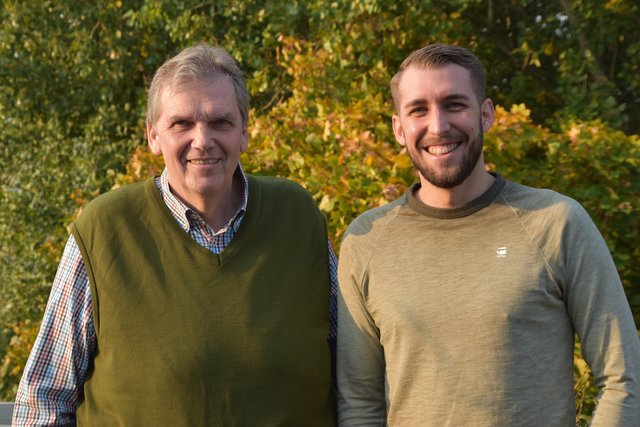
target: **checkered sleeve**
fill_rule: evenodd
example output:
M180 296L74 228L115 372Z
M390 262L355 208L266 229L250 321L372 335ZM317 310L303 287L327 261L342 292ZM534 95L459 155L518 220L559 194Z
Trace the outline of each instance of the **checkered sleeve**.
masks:
M77 404L82 395L83 385L88 367L96 348L96 335L93 323L91 297L86 268L75 239L71 236L68 240L53 283L51 292L39 333L26 365L18 390L14 410L13 425L22 426L46 425L50 426L75 425L75 412Z
M337 328L337 288L338 284L337 275L337 269L338 263L337 258L329 241L328 245L329 257L330 285L329 318L329 330L328 341L331 355L332 367L332 377L335 381L336 354Z

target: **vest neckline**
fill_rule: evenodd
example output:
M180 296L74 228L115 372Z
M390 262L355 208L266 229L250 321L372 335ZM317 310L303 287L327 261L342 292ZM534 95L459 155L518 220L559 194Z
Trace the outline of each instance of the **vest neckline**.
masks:
M250 196L247 201L247 207L241 225L232 239L222 252L217 254L212 252L199 244L189 236L172 215L161 196L157 188L155 181L155 176L148 179L145 186L147 193L157 210L168 225L167 229L174 234L186 245L194 249L195 253L203 257L214 260L215 266L219 267L223 265L227 259L231 258L238 250L246 239L246 236L251 235L251 229L257 216L254 211L258 208L260 201L260 193L256 187L253 177L247 174Z

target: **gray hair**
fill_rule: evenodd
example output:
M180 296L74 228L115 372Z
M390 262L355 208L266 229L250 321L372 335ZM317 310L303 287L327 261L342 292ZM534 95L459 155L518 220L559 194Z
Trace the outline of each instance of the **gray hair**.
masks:
M470 77L472 86L479 103L484 101L486 80L484 67L476 55L467 49L458 46L435 43L425 46L415 51L404 60L390 82L391 90L396 109L398 109L398 87L403 72L411 66L416 66L422 68L439 68L449 64L456 64L468 70Z
M216 77L219 73L226 75L232 82L243 124L246 128L248 122L249 96L242 72L233 57L221 47L204 44L200 44L185 49L165 62L155 73L149 89L147 108L147 121L152 127L158 118L161 92L165 87L174 88L189 82L200 82L204 83Z

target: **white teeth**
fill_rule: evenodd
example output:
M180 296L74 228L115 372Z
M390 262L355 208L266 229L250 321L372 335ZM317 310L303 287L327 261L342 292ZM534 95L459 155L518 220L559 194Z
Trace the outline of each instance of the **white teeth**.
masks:
M193 164L198 165L212 164L217 162L217 160L213 159L193 159L188 161Z
M437 155L443 155L449 153L454 150L458 147L458 143L451 143L453 144L441 145L434 145L426 147L426 149L430 154Z

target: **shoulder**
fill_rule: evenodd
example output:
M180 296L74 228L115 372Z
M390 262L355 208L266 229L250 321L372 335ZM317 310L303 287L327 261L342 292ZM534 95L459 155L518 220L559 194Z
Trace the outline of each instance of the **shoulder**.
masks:
M602 240L600 233L590 216L580 203L572 198L549 189L537 189L509 182L501 195L503 201L512 209L517 216L521 225L547 259L552 259L565 253L576 251L575 245L595 245Z
M368 210L359 215L349 226L345 233L345 238L351 235L363 235L375 230L378 231L382 228L395 217L399 209L406 204L406 196L402 196L402 197L392 202L382 206Z
M398 214L406 205L406 194L400 198L386 205L369 210L358 216L349 226L344 234L340 248L338 270L338 285L343 288L351 283L351 278L355 279L359 286L362 286L370 266L375 255L388 253L389 246L388 241L390 235L387 231L388 225L394 221Z
M154 184L152 183L153 177L148 180L142 181L113 189L96 197L92 200L83 208L78 220L80 222L86 220L91 221L95 221L100 218L111 218L114 214L118 214L138 209L143 209L143 205L142 201L146 200L145 196L148 192L149 187Z
M145 192L145 188L148 184L146 180L115 188L104 193L91 200L87 206L87 208L94 208L98 207L102 208L116 204L125 203L134 199L140 198Z
M544 189L534 188L508 181L504 189L501 194L501 198L513 209L521 216L533 215L541 218L545 218L549 221L558 221L565 222L570 220L587 219L588 215L579 202L568 196L562 194L550 189Z
M293 192L302 195L308 195L308 192L299 184L291 180L284 178L269 176L260 176L247 174L247 178L250 186L258 187L261 191L289 192Z
M366 211L358 216L348 227L343 237L340 251L341 257L350 252L361 252L361 255L374 252L376 246L385 239L387 226L395 219L401 209L406 206L406 194L400 198L388 204Z
M291 180L283 178L267 176L248 175L247 176L249 184L249 197L252 198L256 195L259 199L263 198L271 203L274 201L287 205L294 204L312 207L316 207L315 201L309 192L299 184Z
M326 219L310 193L300 185L290 180L282 178L247 175L249 185L247 211L246 219L253 218L260 221L269 229L273 231L276 226L281 226L294 236L299 237L308 233L319 235L325 242L327 232Z

